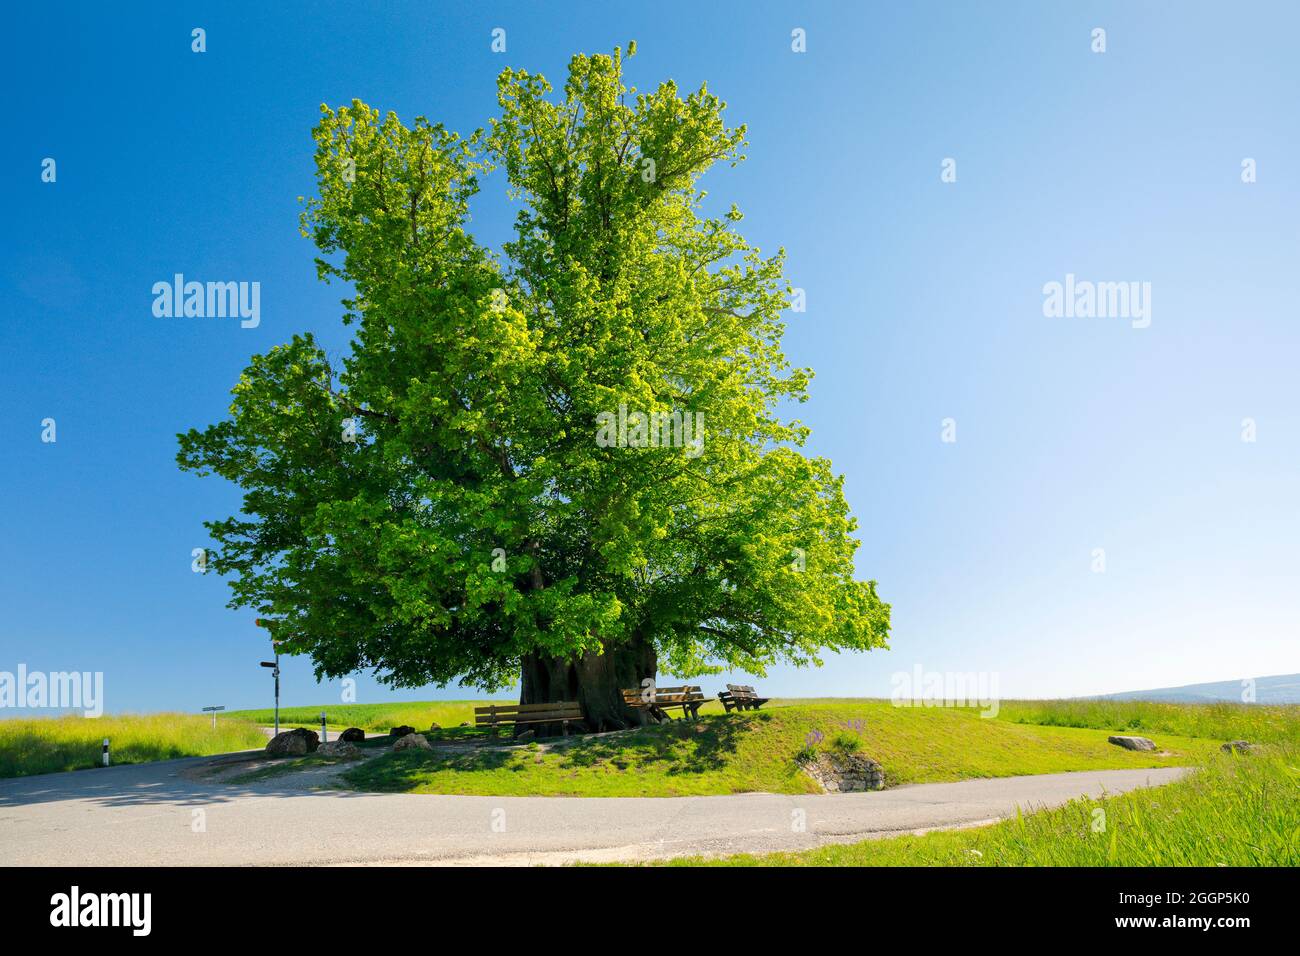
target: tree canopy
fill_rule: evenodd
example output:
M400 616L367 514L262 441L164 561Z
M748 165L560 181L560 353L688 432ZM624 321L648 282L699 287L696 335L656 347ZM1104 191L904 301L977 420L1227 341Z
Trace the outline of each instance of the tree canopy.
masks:
M242 513L206 524L217 546L208 564L230 578L233 607L252 607L268 618L284 652L309 654L320 678L370 669L395 686L458 682L495 690L529 674L529 662L546 661L570 674L530 696L554 700L578 687L590 713L610 686L661 666L682 677L736 668L761 675L774 662L819 663L819 651L884 647L890 616L873 583L854 579L855 524L830 461L801 453L809 430L782 410L805 398L812 371L789 366L780 346L790 294L782 252L765 258L739 234L740 211L708 216L698 178L715 164L741 161L746 128L726 126L723 102L705 88L683 96L671 81L645 94L624 86L622 53L574 57L559 95L540 75L508 69L498 77L499 116L467 139L419 116L409 126L360 102L322 112L315 134L318 195L306 201L301 230L319 247L318 275L348 285L343 321L356 329L349 354L334 362L309 333L254 357L235 387L228 419L180 436L180 466L225 477L244 490ZM519 207L513 238L495 253L467 231L470 199L493 169L502 172ZM622 655L630 662L603 683L577 665ZM615 703L594 722L618 723Z

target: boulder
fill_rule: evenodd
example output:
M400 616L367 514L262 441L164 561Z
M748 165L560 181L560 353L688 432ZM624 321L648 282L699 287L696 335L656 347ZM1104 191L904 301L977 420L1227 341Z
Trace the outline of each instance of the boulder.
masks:
M317 754L330 757L348 759L360 757L362 752L354 743L342 739L321 744L317 750Z
M415 729L408 725L401 725L390 729L390 737L399 738L416 733Z
M361 728L351 727L342 732L339 738L342 742L357 743L365 740L365 733Z
M1113 735L1108 737L1108 742L1130 750L1139 751L1153 751L1157 749L1156 744L1148 738L1138 736L1122 735Z
M319 738L316 732L303 728L298 728L275 735L266 745L266 753L270 756L301 756L316 751L319 745Z
M434 721L429 728L430 732L436 732L441 730L440 725Z
M461 722L459 726L463 728L469 727L472 725L467 721L463 722Z
M1257 752L1259 748L1257 744L1254 744L1244 740L1235 740L1221 745L1221 750L1226 753L1238 753L1247 754Z
M410 749L416 749L431 750L432 748L427 739L422 734L411 733L402 736L394 743L393 748L394 752Z

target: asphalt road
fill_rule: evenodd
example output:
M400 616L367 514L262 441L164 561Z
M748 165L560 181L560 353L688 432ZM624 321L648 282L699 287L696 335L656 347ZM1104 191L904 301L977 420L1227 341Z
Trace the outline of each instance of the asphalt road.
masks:
M871 793L812 796L757 794L677 798L528 798L312 792L271 781L249 786L195 781L183 773L212 758L190 759L0 780L0 865L527 864L649 859L680 855L790 850L904 832L989 822L1025 810L1054 806L1083 795L1112 794L1175 780L1184 768L1095 771L919 785ZM801 810L806 829L795 828Z

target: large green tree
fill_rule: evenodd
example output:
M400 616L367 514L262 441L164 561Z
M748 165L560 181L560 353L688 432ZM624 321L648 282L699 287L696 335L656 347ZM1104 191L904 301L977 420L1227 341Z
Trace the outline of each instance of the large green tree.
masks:
M467 140L418 116L410 127L361 103L323 111L314 133L319 196L307 201L301 224L320 249L319 275L348 283L344 322L356 328L350 353L334 362L308 334L254 357L235 388L228 419L179 436L181 467L228 478L245 491L241 514L206 524L218 546L209 565L230 577L233 607L252 607L268 619L284 651L311 655L319 678L369 669L398 687L458 681L491 690L521 680L521 702L579 699L592 730L626 725L633 717L618 694L664 667L683 677L738 667L759 675L773 662L818 663L818 651L884 647L890 616L873 583L854 580L855 524L829 461L800 453L808 429L782 416L789 401L804 401L811 371L789 366L780 345L789 293L781 254L765 258L739 235L740 211L706 216L697 180L715 163L740 161L746 131L724 124L724 104L704 88L683 97L671 81L644 95L624 86L621 53L573 58L562 96L537 75L507 69L498 79L500 116ZM488 169L502 170L520 207L513 240L493 255L466 233L469 200Z

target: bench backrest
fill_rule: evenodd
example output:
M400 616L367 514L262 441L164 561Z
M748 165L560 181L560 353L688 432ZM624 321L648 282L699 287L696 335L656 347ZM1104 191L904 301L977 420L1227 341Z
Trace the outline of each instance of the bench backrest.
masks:
M705 699L700 687L687 685L678 687L656 687L652 699L656 704L690 702ZM643 701L641 688L622 689L624 702L631 706L641 706Z
M730 692L732 697L740 699L754 698L758 696L755 690L752 686L742 685L734 685L728 684L727 687Z
M576 702L551 702L545 703L518 705L491 705L475 708L475 724L488 725L505 722L545 722L551 720L576 720L582 717L581 706Z

